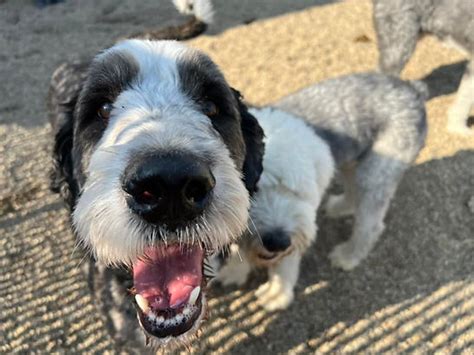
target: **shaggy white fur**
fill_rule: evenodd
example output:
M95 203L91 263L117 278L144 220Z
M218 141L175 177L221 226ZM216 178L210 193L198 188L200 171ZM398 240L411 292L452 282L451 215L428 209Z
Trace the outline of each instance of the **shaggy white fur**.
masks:
M259 185L259 189L255 196L251 206L251 219L250 228L253 234L243 239L239 245L240 253L233 250L229 261L219 272L218 279L224 284L242 284L247 279L247 275L253 266L263 265L268 266L269 281L258 289L257 295L263 307L268 310L285 309L294 298L294 288L298 279L300 261L303 254L316 237L316 225L315 220L318 207L334 173L334 162L328 145L301 119L295 116L274 108L251 109L265 133L265 142L266 146L263 164L264 168ZM291 238L291 246L284 252L267 261L260 259L259 254L268 254L263 247L259 237L276 229L283 230Z

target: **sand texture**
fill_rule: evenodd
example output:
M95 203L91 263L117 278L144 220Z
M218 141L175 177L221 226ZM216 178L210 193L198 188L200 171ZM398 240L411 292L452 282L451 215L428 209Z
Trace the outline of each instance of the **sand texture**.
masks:
M334 221L319 217L319 238L304 258L295 301L287 311L267 314L255 304L254 290L261 278L259 274L242 289L215 289L210 304L210 315L198 339L189 349L196 353L233 353L237 354L382 352L452 353L474 354L474 139L449 135L445 129L447 108L451 104L467 59L455 49L446 47L434 38L427 37L420 41L415 54L403 72L404 79L426 79L433 95L427 104L429 124L427 144L414 167L404 177L386 219L387 230L373 251L360 267L350 273L331 269L327 256L333 246L348 236L353 222L349 219ZM0 2L0 352L118 352L96 310L79 265L84 253L74 249L74 239L69 229L67 211L59 198L48 191L51 140L44 103L50 75L60 61L90 56L113 43L115 38L147 28L183 22L168 0L73 0L42 10L35 9L28 0L7 0ZM375 69L378 55L372 23L370 0L357 0L341 2L300 0L216 0L217 21L208 34L188 42L193 46L203 49L219 64L231 84L243 93L248 102L258 105L268 104L298 89L329 77Z

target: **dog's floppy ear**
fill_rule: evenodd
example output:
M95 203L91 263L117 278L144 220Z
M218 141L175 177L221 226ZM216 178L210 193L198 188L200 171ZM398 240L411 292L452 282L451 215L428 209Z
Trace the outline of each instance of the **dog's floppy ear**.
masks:
M246 148L246 153L243 168L243 179L246 187L250 194L252 194L257 191L257 184L263 169L264 141L263 143L264 133L257 120L253 115L249 113L247 106L243 103L241 94L237 90L232 89L235 96L238 102L238 106L242 120L241 123L241 128Z
M53 152L53 167L50 174L50 187L53 192L60 193L61 195L69 205L72 208L76 194L77 194L73 177L72 149L73 145L73 127L72 120L65 121L55 135L55 138Z
M50 187L53 192L60 193L68 204L72 208L78 193L78 187L73 175L73 162L72 158L74 122L73 122L75 106L87 72L88 63L76 62L74 63L66 63L57 68L52 77L48 97L48 114L55 138L53 149L53 168L50 175Z

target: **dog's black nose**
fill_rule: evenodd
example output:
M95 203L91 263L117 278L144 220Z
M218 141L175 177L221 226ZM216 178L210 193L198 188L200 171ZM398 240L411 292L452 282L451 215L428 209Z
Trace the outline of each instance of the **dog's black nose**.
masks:
M200 215L206 206L212 190L215 185L215 180L208 165L191 155L173 154L161 155L157 154L134 158L127 168L122 180L122 188L127 194L126 200L131 210L149 223L160 224L165 224L169 227L175 228L180 226Z
M281 229L275 229L262 235L262 242L265 249L271 252L281 252L286 250L291 244L291 239L287 232Z

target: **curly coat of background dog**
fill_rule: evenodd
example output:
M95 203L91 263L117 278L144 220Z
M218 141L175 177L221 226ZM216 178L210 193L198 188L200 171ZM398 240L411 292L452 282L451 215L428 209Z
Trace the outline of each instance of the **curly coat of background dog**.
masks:
M284 98L272 108L250 110L257 118L265 133L264 169L251 207L252 237L242 239L239 245L241 261L236 248L227 264L219 271L218 278L223 284L244 283L252 266L264 266L268 268L268 281L257 290L257 296L262 306L268 310L285 309L294 298L294 288L298 279L300 259L316 237L316 213L336 167L341 175L344 187L344 195L330 195L325 209L330 217L354 215L354 225L350 238L335 247L330 256L333 265L349 271L354 268L368 255L384 229L384 218L391 200L404 173L415 159L424 144L426 129L425 97L427 88L420 82L408 83L387 75L368 73L350 75L324 81Z
M448 112L448 121L447 128L452 132L470 135L474 132L467 125L469 114L474 102L474 6L472 0L374 0L374 23L377 35L380 54L379 65L382 71L392 75L399 75L415 50L418 39L424 34L432 34L443 40L453 44L468 56L469 62L461 82L454 102Z

